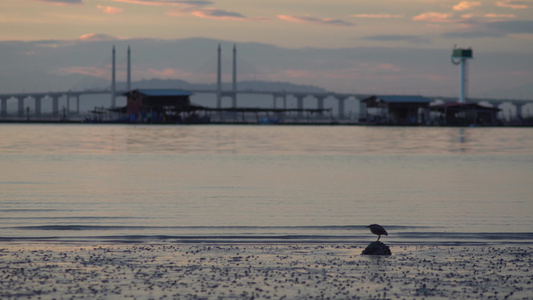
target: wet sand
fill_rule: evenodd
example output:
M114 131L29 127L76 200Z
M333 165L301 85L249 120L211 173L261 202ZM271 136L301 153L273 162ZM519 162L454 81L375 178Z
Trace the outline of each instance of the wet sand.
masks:
M366 245L266 244L202 244L156 243L100 245L69 243L32 243L25 244L8 242L0 246L0 299L259 299L466 299L533 299L533 246L522 246L412 247L389 245L394 255L386 257L361 256L361 252Z

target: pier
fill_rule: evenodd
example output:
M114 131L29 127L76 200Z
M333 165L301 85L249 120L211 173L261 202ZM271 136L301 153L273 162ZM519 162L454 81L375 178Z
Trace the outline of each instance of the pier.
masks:
M4 94L0 94L0 120L23 120L27 119L38 120L69 118L73 116L79 116L85 113L80 111L80 102L84 100L84 96L122 94L126 92L125 90L96 90L94 91L39 92ZM292 109L303 110L304 106L319 109L324 109L324 99L331 99L337 102L337 114L335 118L340 121L346 120L345 103L349 101L356 101L360 108L363 104L360 100L373 96L368 94L348 94L331 92L326 93L271 91L224 91L220 93L216 90L189 90L194 94L203 94L212 95L217 104L221 102L216 100L219 94L221 98L228 97L232 99L232 108L239 108L236 99L251 95L271 96L272 102L264 107L275 109ZM516 107L514 118L519 118L524 115L524 105L533 104L533 100L520 100L477 98L469 98L468 103L487 103L495 107L499 107L505 104L510 104ZM457 101L457 98L445 97L429 97L425 97L431 99L436 103L448 103ZM296 98L297 107L288 107L287 102L288 97ZM8 111L8 101L17 102L17 111ZM45 116L43 112L43 107L47 102L52 111ZM65 102L64 108L59 107L59 99ZM34 110L28 111L28 106L31 102ZM299 112L297 117L304 118L303 112ZM362 107L359 112L362 113Z
M235 110L243 107L238 104L238 99L243 99L247 97L260 95L270 97L272 103L265 103L261 108L281 109L286 110L293 109L296 113L295 119L305 119L304 107L323 111L325 100L335 103L337 113L334 117L337 121L342 122L348 120L353 121L353 116L347 116L345 111L346 103L350 102L360 109L356 120L362 119L365 108L362 100L375 95L355 93L317 92L273 91L249 90L239 90L237 86L237 50L235 45L233 49L233 61L232 84L230 90L223 90L221 79L221 61L220 57L221 49L219 44L217 51L218 62L217 67L217 82L216 89L208 89L188 90L194 94L204 94L213 96L213 104L216 109L222 109L222 100L228 97L231 101L231 109ZM0 121L49 120L60 120L81 118L86 112L80 111L80 102L85 100L86 96L95 95L105 95L110 97L109 109L116 109L116 97L129 91L116 89L115 47L112 51L113 58L110 89L74 91L34 92L0 94ZM529 104L533 104L533 100L478 98L468 98L466 102L478 104L483 103L496 108L506 104L514 106L514 116L505 111L505 118L520 120L525 116L524 107ZM432 100L433 104L457 102L458 98L433 96L423 96ZM127 88L131 89L131 52L128 46ZM16 103L16 110L8 111L8 102ZM297 104L293 107L288 107L288 98ZM44 114L42 108L48 105L50 113ZM409 97L413 95L393 95ZM58 106L60 101L66 105ZM331 118L331 116L324 116L324 118Z

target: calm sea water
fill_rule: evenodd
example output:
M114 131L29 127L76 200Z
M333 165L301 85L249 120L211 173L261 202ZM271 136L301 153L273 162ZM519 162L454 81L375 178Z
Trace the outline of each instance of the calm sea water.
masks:
M533 243L533 128L454 128L323 126L151 126L91 125L18 125L2 124L0 128L0 240L111 241L140 241L163 240L179 242L219 241L350 243L368 243L376 238L364 226L373 223L384 225L390 233L385 242L400 244L448 244Z

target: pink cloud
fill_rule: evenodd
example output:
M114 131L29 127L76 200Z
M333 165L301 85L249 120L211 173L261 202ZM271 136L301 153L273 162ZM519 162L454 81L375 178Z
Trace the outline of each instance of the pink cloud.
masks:
M197 0L112 0L110 1L119 2L133 4L145 5L150 6L173 6L194 7L201 6L211 4L211 1Z
M348 69L326 70L316 70L294 69L287 69L285 70L273 71L269 71L261 75L262 79L267 80L277 81L282 80L290 80L296 82L308 83L317 80L322 81L325 79L340 79L344 80L349 79L355 79L360 77L359 70L357 69Z
M353 26L355 25L352 23L336 19L323 18L307 17L301 17L286 15L278 15L278 18L287 21L297 23L310 24L321 25L340 26L344 26L348 27Z
M356 15L352 15L352 17L361 18L372 18L379 19L384 18L382 19L393 18L403 18L403 16L401 15L383 14L354 14Z
M54 73L60 75L80 74L100 78L108 79L110 76L110 67L108 68L86 67L77 66L73 66L71 67L60 68L53 72Z
M514 9L527 9L531 3L529 3L525 1L519 1L508 0L504 1L500 1L496 2L496 6L500 7L504 7Z
M73 5L78 5L83 4L83 0L37 0L37 1L46 3L60 6Z
M160 69L150 68L139 68L134 71L135 78L146 78L144 79L159 78L168 79L175 78L193 78L198 75L192 72L184 71L179 69L167 68Z
M229 21L262 21L267 20L267 18L259 17L248 17L239 13L213 8L187 8L180 11L170 11L166 13L168 16L175 17L181 17L186 14L190 14L196 17L201 18L218 20Z
M286 70L282 73L284 73L284 75L290 78L315 78L317 75L317 73L308 71L309 70Z
M123 9L114 7L108 6L97 5L97 8L103 12L107 14L119 14L123 12Z
M446 23L453 22L452 18L451 20L452 14L448 13L427 12L426 12L412 18L413 21L422 21L436 23Z
M514 18L517 17L513 14L492 14L488 13L490 14L485 14L485 17L490 18L506 19L510 18Z
M465 1L463 1L453 6L453 10L457 11L461 11L470 10L475 7L483 5L480 3L482 2Z
M165 78L174 77L179 73L174 69L168 68L161 70L157 70L149 67L148 72L156 76Z
M402 69L398 67L391 64L385 63L380 63L376 65L376 69L379 70L389 71L394 72L400 72L401 70Z
M207 9L195 10L190 13L196 17L203 18L219 20L233 20L233 21L237 20L238 21L247 20L249 19L245 16L239 13L226 11L224 10L212 8L205 8Z
M462 17L460 18L467 19L471 19L477 16L474 14L465 14L460 16Z
M389 63L360 63L358 67L359 69L365 73L365 75L372 74L378 74L382 75L384 73L397 73L402 71L403 70L399 67Z
M85 34L79 37L79 40L84 41L110 41L115 40L118 38L108 35L104 34L90 33L89 34Z

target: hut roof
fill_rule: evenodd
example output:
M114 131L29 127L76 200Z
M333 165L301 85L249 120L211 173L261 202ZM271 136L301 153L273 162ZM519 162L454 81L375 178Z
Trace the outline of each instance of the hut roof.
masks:
M434 100L421 96L415 95L411 96L389 95L377 95L361 100L364 102L375 102L398 103L421 103L428 104L432 102Z
M191 96L192 94L191 92L183 90L177 89L137 89L122 94L126 96L132 93L137 92L143 95L150 97L165 97L186 96Z
M454 102L450 102L448 103L444 103L430 106L430 109L436 111L441 111L446 109L451 110L466 111L470 110L483 111L492 111L496 112L501 111L501 109L494 107L489 107L480 105L476 103L464 103Z

